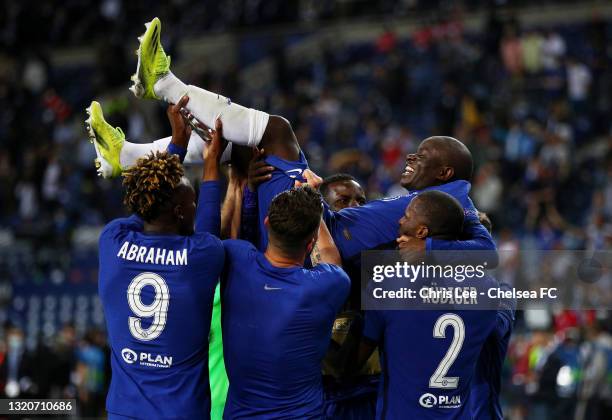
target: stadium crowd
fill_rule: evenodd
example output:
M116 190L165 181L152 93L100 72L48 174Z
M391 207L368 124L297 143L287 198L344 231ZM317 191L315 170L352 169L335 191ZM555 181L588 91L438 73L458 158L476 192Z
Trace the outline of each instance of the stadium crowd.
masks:
M420 28L407 39L399 37L390 29L370 43L337 47L323 44L319 60L296 68L281 54L273 55L276 85L262 90L240 82L240 70L232 69L217 75L202 69L182 77L189 82L221 93L240 103L287 117L291 122L312 169L323 175L350 172L362 183L369 199L403 193L398 178L406 156L424 136L447 133L464 141L472 151L476 168L471 194L477 207L491 216L499 250L609 249L612 241L612 128L608 117L612 109L612 24L602 20L549 28L522 27L515 19L493 17L478 33L464 32L461 21L442 20ZM34 49L3 61L0 69L0 218L3 230L0 241L27 241L37 248L71 249L74 232L84 226L98 227L123 213L119 183L97 178L91 164L94 156L82 126L82 106L96 94L121 87L132 66L128 59L89 69L59 69L52 67L44 49ZM596 341L610 342L609 334L599 329L595 314L565 312L534 332L526 320L520 320L506 365L509 412L535 416L559 410L566 414L575 408L580 380L562 388L556 383L559 369L571 363L577 373L588 369L578 355ZM108 376L107 349L103 335L94 331L78 339L67 325L53 342L28 350L36 360L61 360L54 371L40 372L32 395L75 395L83 402L92 401L91 416L101 413ZM125 93L106 103L106 114L112 122L125 128L129 139L147 140L163 136L165 132L148 128L143 115ZM0 367L7 374L0 381L15 378L13 347L19 340L20 326L5 325ZM128 42L99 49L100 62L113 53L127 58ZM10 37L4 37L4 55L11 51ZM79 33L66 40L58 38L58 42L76 43ZM104 2L111 17L113 2ZM532 397L540 406L529 408ZM85 78L94 84L74 83ZM557 404L561 397L568 405Z
M184 77L195 84L209 87L239 101L289 118L314 169L323 175L347 171L359 178L371 198L401 192L396 178L404 156L422 137L437 133L454 134L474 150L476 167L473 194L477 207L490 214L502 240L512 237L539 249L598 249L610 242L609 135L610 85L609 22L599 21L553 29L539 28L520 29L519 22L491 20L481 33L464 33L460 21L451 21L421 28L408 39L400 39L390 30L371 43L338 47L324 46L318 61L295 68L280 55L275 55L276 84L262 91L240 82L238 69L213 75L204 68ZM79 124L84 99L113 87L105 68L62 70L50 67L43 51L32 51L5 61L0 79L2 108L0 167L2 208L0 219L16 236L65 247L75 226L98 225L121 213L119 191L98 180L88 169L93 156ZM112 122L125 128L129 139L142 142L163 136L164 131L147 128L142 113L123 94L107 105L106 113ZM72 83L91 73L100 86ZM128 74L130 62L117 65L113 73Z

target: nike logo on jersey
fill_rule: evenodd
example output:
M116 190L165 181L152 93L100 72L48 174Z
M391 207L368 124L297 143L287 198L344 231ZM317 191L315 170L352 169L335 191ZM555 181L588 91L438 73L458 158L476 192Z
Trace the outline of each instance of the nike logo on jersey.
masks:
M293 179L297 178L297 176L301 175L302 171L302 169L298 169L293 169L285 171L285 172L289 177ZM295 174L291 174L294 173L295 171Z
M277 290L281 290L281 288L276 287L272 287L267 284L264 285L264 290L268 291Z

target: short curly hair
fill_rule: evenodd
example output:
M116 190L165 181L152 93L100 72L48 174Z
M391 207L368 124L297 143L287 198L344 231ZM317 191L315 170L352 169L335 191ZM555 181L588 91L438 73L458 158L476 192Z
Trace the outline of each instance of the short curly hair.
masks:
M124 199L124 203L131 212L136 214L149 223L159 216L162 209L170 203L175 190L180 183L184 174L184 170L178 156L164 152L152 152L145 157L139 159L135 165L123 171L123 184L126 190Z
M321 196L318 192L311 188L306 186L291 189L283 192L274 197L268 211L268 216L270 231L271 235L275 238L283 249L290 251L300 251L317 229L321 220L322 208L322 201Z

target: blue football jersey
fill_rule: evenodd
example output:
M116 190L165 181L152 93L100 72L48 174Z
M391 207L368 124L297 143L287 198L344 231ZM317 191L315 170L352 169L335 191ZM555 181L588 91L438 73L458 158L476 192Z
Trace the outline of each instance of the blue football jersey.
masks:
M224 251L221 241L214 236L199 229L191 236L167 235L150 235L143 233L143 223L137 216L114 220L105 227L100 237L99 248L99 292L105 315L111 352L112 379L107 399L107 410L112 415L146 419L161 418L209 418L210 406L210 390L208 380L208 340L214 291L224 264ZM204 201L201 188L200 205ZM198 205L198 213L204 211Z
M259 223L259 240L258 247L260 251L265 251L268 242L267 231L263 223L273 198L277 195L294 187L296 181L306 182L302 175L303 171L308 168L308 164L303 153L300 150L299 161L289 161L273 155L266 157L265 162L275 168L271 175L271 179L258 186L257 192Z
M386 311L366 311L364 333L365 338L379 344L382 370L377 407L377 419L471 419L470 394L476 366L482 347L494 327L497 312L490 310L392 310ZM492 280L486 279L492 288L497 283Z
M242 418L278 419L282 418L319 419L322 415L322 389L321 362L330 343L332 325L336 315L346 298L349 288L349 279L340 267L327 264L320 264L310 270L302 267L286 268L275 267L251 243L239 240L224 241L226 252L226 268L222 284L222 320L225 363L230 384L223 418L233 419Z
M358 259L362 251L385 248L389 244L391 249L395 248L395 241L398 236L399 222L411 200L423 191L432 190L437 190L445 192L457 199L464 209L465 213L464 231L467 241L448 241L428 238L426 244L428 250L455 250L459 249L494 250L495 245L488 231L479 223L477 211L468 195L471 185L468 181L459 180L417 191L413 191L404 196L399 196L370 201L363 206L343 209L335 212L326 207L324 214L325 221L344 261L349 262Z

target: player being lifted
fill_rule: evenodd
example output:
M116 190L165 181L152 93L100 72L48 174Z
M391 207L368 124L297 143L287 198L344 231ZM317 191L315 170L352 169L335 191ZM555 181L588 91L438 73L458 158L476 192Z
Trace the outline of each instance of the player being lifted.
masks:
M249 147L236 147L232 151L232 162L237 166L242 166L244 174L252 152L251 147L261 147L267 152L266 162L275 168L270 179L259 187L257 193L260 237L257 248L265 250L267 236L263 223L271 200L277 194L292 187L295 179L299 179L308 165L289 122L283 118L243 107L222 96L191 85L186 85L170 72L170 59L166 55L160 42L161 26L159 19L154 18L139 41L137 73L133 76L133 93L142 98L162 99L176 104L185 93L190 99L185 108L200 122L209 127L213 127L217 116L223 121L226 139L235 144ZM479 222L474 206L468 196L472 171L472 156L464 144L450 137L432 137L422 141L416 153L407 155L405 171L402 175L402 185L411 192L429 188L442 190L454 196L465 208L467 218L463 238L470 239L455 247L483 250L495 250L495 245L490 235ZM415 194L372 201L363 206L336 212L325 210L325 220L344 261L357 265L361 251L376 248L392 242L396 239L397 222L402 216L406 207ZM158 149L169 141L164 139L148 144L126 143L124 137L118 130L112 141L101 140L96 144L101 174L105 176L116 175L134 163L136 159L149 151ZM198 151L206 147L201 139L190 143L186 163L199 155ZM430 249L454 249L452 243L436 240L428 240L423 245Z
M133 215L127 218L113 220L101 232L99 247L99 293L104 309L111 350L112 377L106 405L110 418L210 418L210 393L208 381L208 337L214 291L223 267L224 251L221 241L211 233L218 234L220 221L218 204L219 190L217 170L218 162L208 159L203 176L197 209L194 190L184 175L180 159L175 153L185 149L189 131L178 110L184 103L171 107L168 114L173 127L173 138L167 152L157 152L140 159L134 166L124 172L125 203ZM100 104L94 101L89 109L88 131L94 139L104 137L112 128L102 120ZM214 152L214 144L207 151Z
M234 162L243 162L246 168L251 156L251 147L257 146L265 149L269 155L267 159L268 163L278 169L264 187L259 189L258 194L260 223L262 223L271 200L278 193L293 187L295 179L299 179L303 170L308 166L288 121L278 116L271 116L264 112L246 108L234 103L224 97L193 86L187 86L170 72L170 59L164 52L160 42L161 26L159 19L155 18L146 25L147 29L140 39L137 70L132 78L134 85L131 89L138 97L152 99L162 99L171 103L178 103L184 95L189 97L189 102L185 107L200 122L212 128L219 117L223 123L225 139L237 145L249 146L231 151ZM125 168L133 164L136 159L152 150L163 149L168 142L168 138L146 145L125 142L123 134L118 129L110 139L99 139L95 145L98 156L99 172L104 176L117 176ZM187 153L187 163L194 159L200 161L201 151L206 148L204 142L192 135L194 141L190 142ZM259 230L261 235L259 248L263 250L268 239L262 224Z

